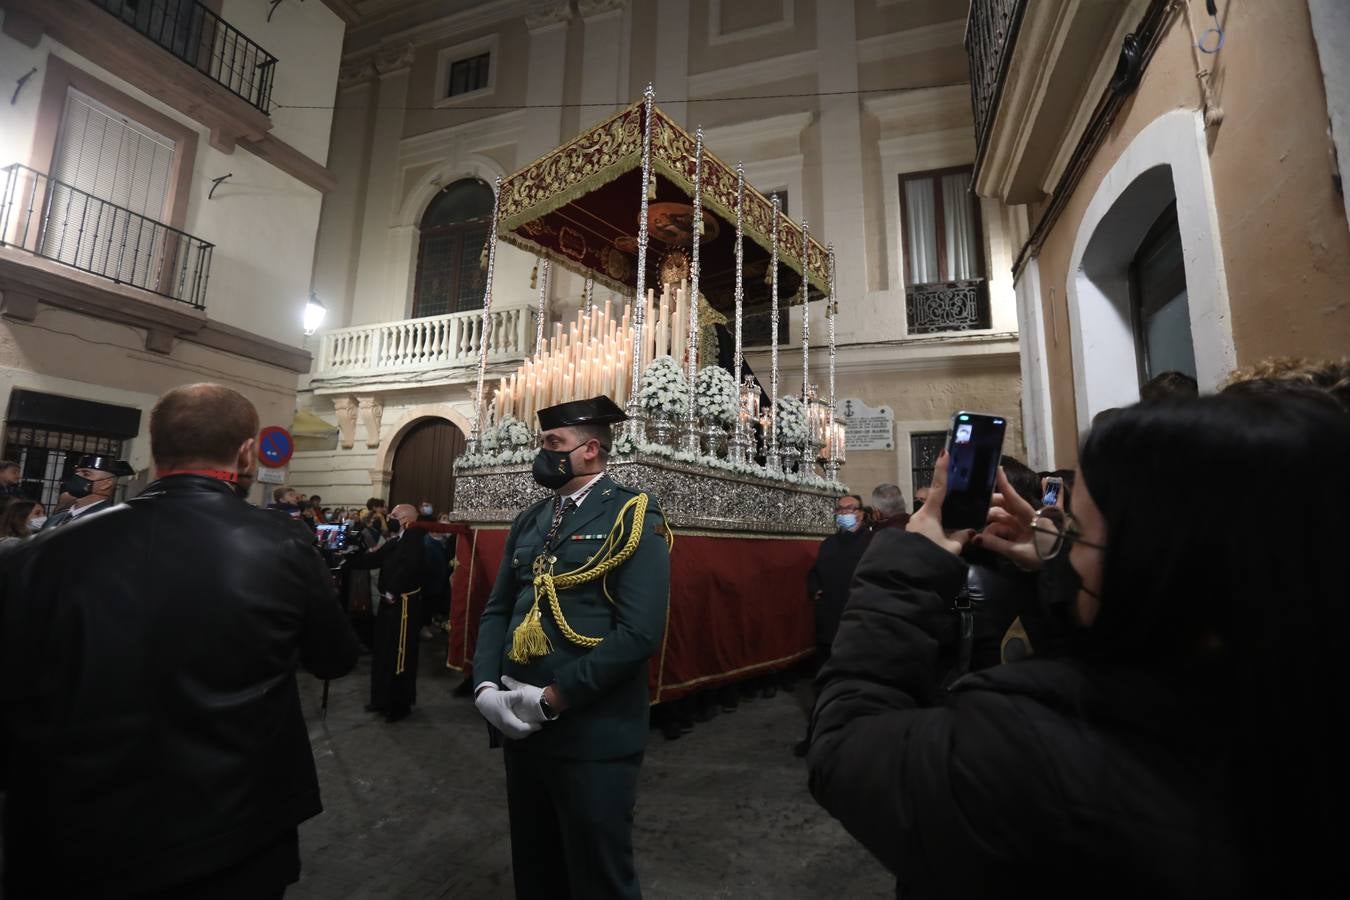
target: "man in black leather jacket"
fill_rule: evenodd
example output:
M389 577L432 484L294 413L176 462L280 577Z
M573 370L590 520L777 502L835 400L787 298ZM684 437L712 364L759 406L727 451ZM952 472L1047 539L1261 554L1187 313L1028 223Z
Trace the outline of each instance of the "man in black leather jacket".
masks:
M7 897L279 897L299 873L297 825L321 811L316 772L296 685L297 665L324 679L342 676L354 666L359 649L306 527L243 503L233 486L256 467L257 412L245 397L222 386L205 384L175 389L160 399L150 417L151 442L158 478L140 497L38 537L0 561L0 642L0 773L8 790L4 822Z

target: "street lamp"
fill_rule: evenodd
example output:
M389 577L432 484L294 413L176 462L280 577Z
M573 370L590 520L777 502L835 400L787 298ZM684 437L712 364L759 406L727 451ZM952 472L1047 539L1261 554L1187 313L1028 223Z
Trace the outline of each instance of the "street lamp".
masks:
M313 335L321 326L327 311L325 306L312 292L303 312L303 324L305 336Z

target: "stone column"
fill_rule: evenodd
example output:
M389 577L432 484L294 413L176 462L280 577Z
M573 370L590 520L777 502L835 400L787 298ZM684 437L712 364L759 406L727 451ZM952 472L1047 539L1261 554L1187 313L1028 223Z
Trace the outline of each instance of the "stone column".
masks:
M836 246L837 289L840 302L839 328L843 339L862 333L866 324L856 316L864 310L861 302L868 290L862 158L857 46L853 3L829 4L828 15L823 8L817 15L818 89L824 95L820 99L821 188L823 225L815 230ZM808 212L799 206L793 213L798 219Z
M521 167L547 154L563 142L562 125L563 120L564 76L567 63L566 48L572 13L568 0L535 0L526 21L530 37L530 43L526 90L526 103L532 106L524 137L518 145L517 167ZM554 267L550 288L550 297L569 296L579 292L581 280L560 267Z
M625 44L623 31L625 0L578 0L578 10L584 22L584 45L580 101L583 105L580 110L579 127L582 131L606 118L627 102L628 98L620 93L621 74L625 69L622 58Z
M659 103L662 96L683 97L687 95L690 23L689 0L661 0L657 8L656 51L654 85ZM661 109L685 127L693 127L688 120L687 103L683 102L661 103Z
M324 324L326 329L341 328L351 323L355 290L355 271L351 261L359 258L363 231L363 209L365 201L371 108L376 94L375 70L371 59L367 58L343 65L340 70L328 165L337 178L337 186L324 197L322 214L316 239L314 275L314 289L330 310L330 317Z
M408 96L409 69L414 59L414 48L410 44L381 51L373 60L379 77L372 131L359 258L351 324L363 324L401 319L406 316L405 297L388 297L390 266L400 262L391 258L391 230L401 202L398 172L399 144L403 135L404 111Z

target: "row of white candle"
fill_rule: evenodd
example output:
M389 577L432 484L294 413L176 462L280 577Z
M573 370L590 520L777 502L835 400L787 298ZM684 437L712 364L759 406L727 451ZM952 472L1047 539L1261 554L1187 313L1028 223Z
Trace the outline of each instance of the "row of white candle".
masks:
M537 410L556 404L606 394L621 407L627 404L630 391L633 334L631 304L624 304L621 320L615 320L610 299L603 305L580 309L572 322L554 322L552 336L544 339L537 352L513 373L503 379L493 396L492 407L496 422L509 415L533 425ZM683 348L687 333L688 291L684 286L666 285L659 300L648 290L646 300L646 323L641 346L643 372L656 356L670 355L673 347Z

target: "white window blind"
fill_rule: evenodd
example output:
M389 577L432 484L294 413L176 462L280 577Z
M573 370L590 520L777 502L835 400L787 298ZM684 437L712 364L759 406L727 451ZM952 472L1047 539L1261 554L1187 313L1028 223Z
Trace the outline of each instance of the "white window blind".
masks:
M175 147L173 140L71 88L68 93L52 177L65 184L152 219L163 220Z
M69 265L149 289L156 289L177 248L177 240L170 241L164 224L176 142L71 88L68 93L51 174L53 180L42 253Z

